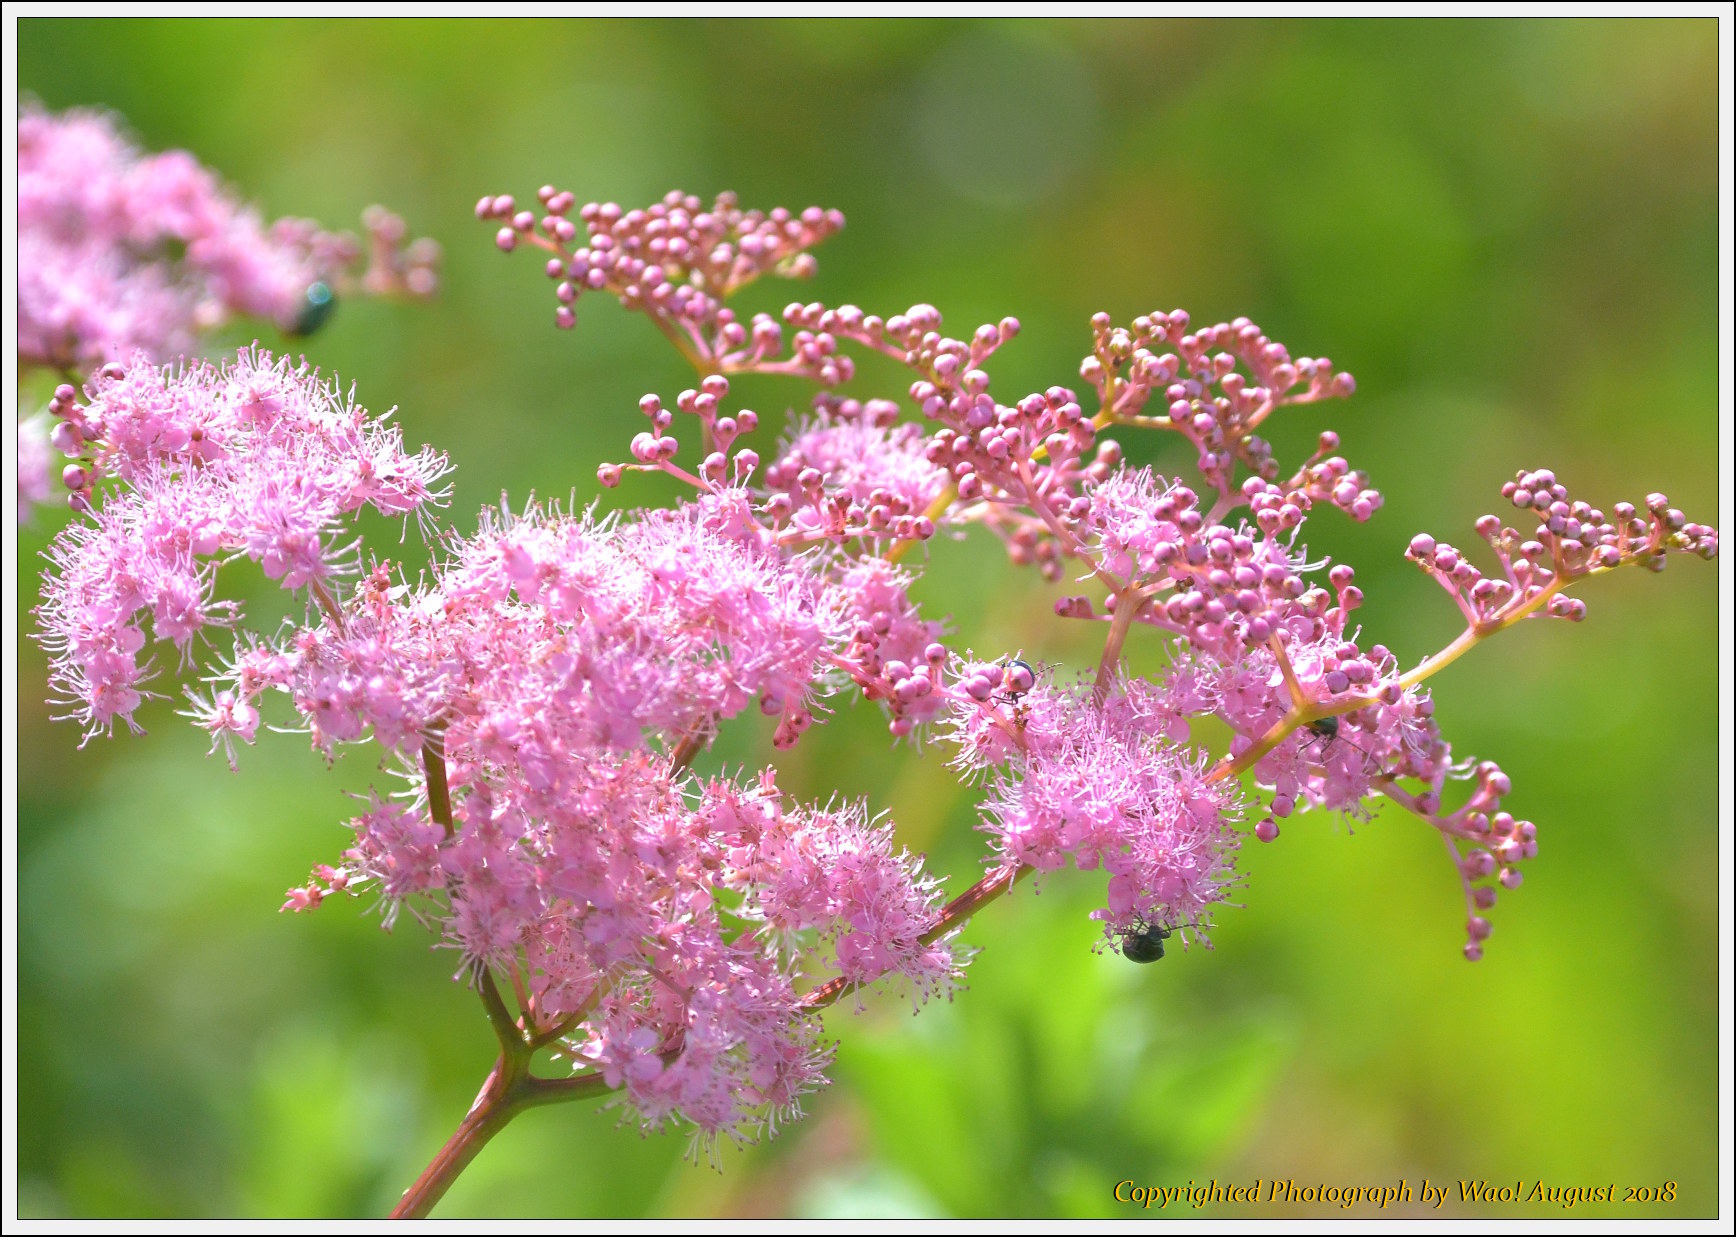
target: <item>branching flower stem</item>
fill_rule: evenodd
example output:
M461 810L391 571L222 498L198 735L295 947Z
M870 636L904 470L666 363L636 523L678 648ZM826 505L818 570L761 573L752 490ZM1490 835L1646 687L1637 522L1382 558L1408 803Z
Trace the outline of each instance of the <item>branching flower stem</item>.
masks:
M1147 594L1137 586L1129 585L1114 594L1115 605L1113 618L1096 674L1093 693L1095 703L1100 707L1106 699L1120 661L1124 643L1138 614L1148 598Z
M959 928L979 911L1009 891L1019 879L1034 870L1028 865L1010 865L997 868L946 905L935 925L921 935L920 940L924 945L931 944ZM807 1009L819 1009L831 1005L855 986L847 979L839 977L817 987L805 996L802 1003Z
M562 1079L539 1078L530 1071L534 1054L555 1044L582 1022L589 1010L583 1007L539 1032L528 1017L524 1028L510 1013L490 970L481 967L476 988L502 1051L463 1121L394 1208L390 1218L425 1219L450 1186L489 1141L519 1113L529 1108L599 1096L612 1090L600 1073L584 1071ZM452 837L454 827L441 739L437 734L425 740L422 750L431 817ZM671 756L672 773L688 766L708 740L712 727L703 724L683 738Z
M609 1089L601 1073L584 1072L560 1079L538 1078L530 1071L534 1053L573 1026L582 1013L534 1036L520 1029L505 1006L490 971L484 967L478 975L478 989L502 1052L463 1121L391 1212L391 1219L425 1219L457 1177L493 1137L521 1112L530 1108L604 1095Z
M1274 637L1271 643L1292 698L1292 708L1249 748L1235 757L1222 759L1206 777L1212 783L1242 774L1299 729L1321 719L1355 711L1379 703L1374 697L1355 696L1332 702L1309 701L1303 696L1301 686L1281 644ZM1431 677L1486 639L1538 611L1567 584L1559 574L1535 594L1519 600L1496 615L1468 626L1454 641L1397 680L1400 687L1409 688Z

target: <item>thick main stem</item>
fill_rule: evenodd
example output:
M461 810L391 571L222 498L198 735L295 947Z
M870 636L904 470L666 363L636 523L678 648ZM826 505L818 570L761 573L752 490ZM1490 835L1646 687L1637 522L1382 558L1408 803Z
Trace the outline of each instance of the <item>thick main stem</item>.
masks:
M530 1108L604 1094L609 1088L600 1074L577 1075L566 1079L539 1079L528 1073L528 1055L515 1066L512 1054L502 1054L465 1118L389 1215L394 1219L425 1219L452 1184L494 1136L520 1113Z
M501 1047L501 1053L466 1117L393 1209L390 1218L425 1218L482 1148L516 1116L527 1108L570 1101L604 1093L610 1089L601 1074L584 1073L561 1079L541 1079L530 1071L535 1052L553 1039L551 1034L534 1035L521 1030L509 1012L490 971L484 968L478 978L479 994Z
M494 1135L506 1126L519 1110L512 1094L513 1086L507 1057L503 1055L496 1063L471 1108L456 1130L417 1179L405 1192L389 1219L424 1219L457 1177L470 1163Z

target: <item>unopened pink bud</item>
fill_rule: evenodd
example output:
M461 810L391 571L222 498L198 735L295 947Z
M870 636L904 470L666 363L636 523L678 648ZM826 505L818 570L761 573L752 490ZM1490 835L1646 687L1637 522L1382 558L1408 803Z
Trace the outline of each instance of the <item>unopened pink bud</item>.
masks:
M60 421L55 424L50 434L50 442L56 449L69 456L75 456L81 453L84 445L83 436L76 425L66 421Z

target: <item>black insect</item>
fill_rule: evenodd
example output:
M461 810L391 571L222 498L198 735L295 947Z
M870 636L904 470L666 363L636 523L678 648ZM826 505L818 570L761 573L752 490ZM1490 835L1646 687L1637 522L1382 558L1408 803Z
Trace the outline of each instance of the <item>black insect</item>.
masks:
M335 295L329 285L322 281L315 281L306 290L297 316L288 333L294 336L308 336L319 330L330 317L336 305Z
M1130 961L1140 964L1149 964L1165 957L1165 942L1173 933L1174 929L1160 924L1141 924L1139 928L1121 933L1121 950L1124 957Z
M1305 724L1305 728L1314 738L1304 745L1304 749L1317 741L1320 745L1313 760L1323 764L1334 743L1340 739L1340 718L1334 715L1320 718ZM1344 742L1362 754L1365 774L1375 762L1372 753L1345 737Z

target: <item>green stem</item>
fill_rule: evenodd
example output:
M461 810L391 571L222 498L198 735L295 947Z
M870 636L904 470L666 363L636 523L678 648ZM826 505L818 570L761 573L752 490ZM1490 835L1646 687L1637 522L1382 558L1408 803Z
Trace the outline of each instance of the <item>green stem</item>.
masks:
M455 831L449 788L443 754L443 735L437 732L424 739L421 754L425 775L430 815L435 822L441 825L448 840L452 837Z
M1208 782L1217 782L1240 774L1250 768L1297 729L1326 717L1347 713L1379 703L1378 697L1352 697L1328 704L1306 701L1280 645L1273 640L1293 701L1292 708L1249 749L1233 759L1225 757L1207 775ZM1535 595L1508 611L1468 627L1450 644L1398 680L1399 687L1408 688L1425 680L1456 660L1485 639L1534 613L1565 587L1566 582L1559 573Z
M1564 587L1566 582L1559 571L1543 589L1507 613L1469 626L1448 646L1426 660L1399 680L1401 687L1410 687L1426 679L1467 652L1484 639L1531 615L1543 606Z
M1311 720L1307 708L1295 707L1277 722L1251 747L1233 759L1227 757L1219 761L1207 775L1205 781L1215 783L1239 775L1250 768L1297 729Z

